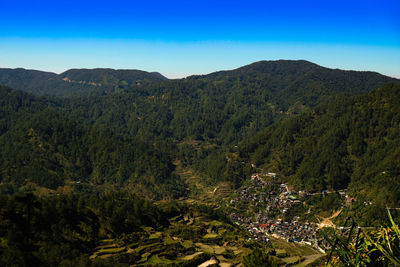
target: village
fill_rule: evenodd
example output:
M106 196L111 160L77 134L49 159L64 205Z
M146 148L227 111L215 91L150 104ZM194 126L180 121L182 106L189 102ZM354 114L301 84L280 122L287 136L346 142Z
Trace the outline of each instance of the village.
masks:
M283 239L289 242L297 242L301 244L306 244L323 253L330 246L324 239L318 235L319 228L317 224L308 220L300 221L300 216L294 216L289 218L285 216L290 210L299 205L303 205L299 198L304 197L307 193L303 191L295 192L290 191L286 184L277 182L277 173L256 173L251 176L251 182L247 185L241 188L237 195L229 201L229 206L237 208L228 214L233 222L253 234L255 240L268 242L271 237ZM246 212L253 208L252 212ZM265 180L264 177L271 178Z

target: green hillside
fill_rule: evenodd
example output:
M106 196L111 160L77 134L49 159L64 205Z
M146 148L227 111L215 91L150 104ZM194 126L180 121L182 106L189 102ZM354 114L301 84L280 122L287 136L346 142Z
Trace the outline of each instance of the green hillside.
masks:
M7 85L13 88L25 91L37 95L60 96L78 96L101 95L112 93L123 89L129 87L146 85L150 83L163 81L168 79L158 73L153 73L137 70L92 69L72 69L58 75L54 73L19 68L17 69L0 69L0 84Z
M400 137L400 84L388 84L381 88L373 91L366 95L356 96L338 96L308 112L272 125L253 137L241 143L240 148L240 155L257 165L280 172L295 188L316 191L324 189L344 189L348 187L356 193L370 199L394 206L399 205L400 187L399 181L400 169Z
M168 147L148 143L138 140L133 136L129 138L116 135L109 128L87 126L62 114L55 103L4 87L0 87L1 100L2 104L0 110L2 114L0 142L0 164L1 168L0 179L3 190L15 190L30 183L55 190L59 187L68 184L83 186L110 184L118 187L136 184L139 193L147 193L147 197L155 198L182 193L178 178L172 173L174 169ZM149 191L139 189L140 184Z
M394 79L371 72L358 72L327 69L306 61L262 61L235 70L200 76L192 76L184 79L167 81L137 88L132 88L122 92L101 97L72 100L66 104L68 110L76 116L85 119L90 122L113 125L117 130L147 137L151 135L165 139L171 137L177 140L192 139L209 141L218 144L226 144L237 143L245 137L251 136L278 119L297 114L326 100L333 95L344 92L355 94L375 89Z
M85 70L71 70L57 76L63 82L79 91L80 86L110 87L117 88L122 80L127 82L125 89L102 96L63 98L36 97L3 87L1 111L4 115L0 121L1 131L1 178L3 182L14 183L20 187L29 182L54 189L74 181L97 185L106 183L120 185L141 183L135 190L154 198L183 193L183 186L173 173L174 169L172 162L178 160L186 165L192 165L205 176L215 181L234 181L237 187L252 170L247 163L244 169L237 156L225 156L226 148L248 139L255 140L261 130L270 125L277 132L281 127L275 121L283 121L283 125L291 124L309 114L317 104L323 103L340 94L354 95L374 89L393 79L376 73L347 71L327 69L306 61L261 61L235 70L218 72L202 76L194 76L179 80L168 80L155 83L150 82L154 74L139 71L103 69ZM352 167L353 153L349 160L343 158L337 149L330 154L330 161L340 166L339 170L330 170L329 176L324 168L328 164L323 162L319 173L305 171L305 178L298 174L299 159L289 157L285 149L281 154L276 152L272 154L282 158L271 160L277 170L291 179L294 184L314 189L347 187L353 174L346 171ZM264 142L282 147L275 139L269 138L252 146L259 146L250 151L244 151L257 165L265 163L269 157L260 145ZM352 106L349 96L335 99L338 105ZM138 81L139 76L143 78L143 84L130 87L130 84ZM18 70L23 74L31 73L30 78L35 77L36 72ZM336 138L335 132L325 138L331 142ZM328 132L338 130L326 124ZM359 142L358 136L352 136L355 142ZM52 74L37 72L46 77ZM178 189L173 193L165 188ZM295 157L302 157L300 149ZM165 189L157 189L160 184ZM334 111L341 110L333 106ZM318 147L318 153L324 152Z
M323 240L321 225L340 226L350 216L369 231L376 225L386 222L385 206L400 207L400 81L377 73L333 70L305 61L281 61L258 61L238 69L167 81L161 74L130 70L94 69L73 69L59 75L36 71L0 69L0 82L14 87L0 85L0 266L144 266L217 264L221 266L248 266L298 264L322 264L328 244ZM400 215L393 209L394 218L397 223Z

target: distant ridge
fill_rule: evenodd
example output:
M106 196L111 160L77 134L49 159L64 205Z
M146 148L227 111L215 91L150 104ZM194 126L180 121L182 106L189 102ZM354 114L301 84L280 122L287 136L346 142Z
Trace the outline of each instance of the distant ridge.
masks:
M247 80L251 83L256 82L257 86L269 91L277 96L290 96L291 100L304 98L308 95L316 97L324 91L337 92L345 92L355 94L368 92L389 82L399 82L399 80L375 72L365 71L355 71L326 68L305 60L285 60L267 61L260 61L231 70L225 70L203 75L195 75L182 79L173 79L177 82L194 79L204 79L229 85L234 80L242 81ZM34 70L18 69L0 69L0 83L18 89L38 95L67 96L102 95L120 91L135 86L145 86L154 83L170 80L158 72L149 72L138 70L102 68L88 69L70 69L58 75L54 73Z
M394 78L383 75L376 72L366 71L358 71L334 69L327 68L305 60L277 60L275 61L260 61L231 70L220 71L204 75L200 75L188 77L188 79L202 79L213 80L216 84L224 83L232 85L235 84L245 86L253 85L253 88L259 88L267 91L275 98L279 99L285 109L289 108L293 103L297 102L313 106L319 103L327 96L338 93L344 93L355 94L366 93L373 89L376 89L390 82L400 83L399 79Z
M233 72L239 72L251 70L256 71L282 71L283 69L287 70L292 71L296 68L301 71L308 69L318 68L326 70L335 71L349 72L358 73L374 73L383 76L389 77L389 76L381 74L377 72L371 71L367 71L345 70L337 68L328 68L306 60L285 60L281 59L279 60L263 60L255 62L230 70L226 70L216 71L207 75L211 75L220 73ZM392 77L390 78L397 79Z
M64 72L58 75L64 78L67 77L77 80L81 80L99 82L103 81L105 79L118 79L127 81L129 83L133 83L139 80L144 79L155 80L153 81L160 80L169 80L158 72L148 72L140 70L126 69L97 68L94 69L71 69Z
M228 181L237 186L253 171L250 163L260 166L268 164L268 169L279 171L281 176L313 190L328 188L342 189L356 181L357 174L351 163L359 164L359 172L378 161L376 156L369 156L368 148L373 149L371 155L384 154L392 148L399 148L398 143L383 144L398 136L398 85L391 87L386 84L398 80L375 73L328 69L306 61L261 61L233 70L164 81L157 74L134 70L92 69L73 69L60 74L21 70L3 70L3 76L17 83L17 73L21 83L37 93L57 92L58 96L80 96L61 99L39 97L0 85L0 179L18 182L18 188L26 185L27 177L39 185L54 189L84 177L90 183L100 185L106 182L123 186L133 183L140 194L156 196L185 193L185 187L174 173L176 155L187 166L196 164L195 168L213 181ZM398 154L397 149L386 158L384 168L373 168L383 173ZM309 170L305 173L297 169L300 165ZM365 164L356 158L365 154ZM386 129L393 129L393 134L381 133ZM300 161L302 154L308 163L304 165ZM318 188L317 181L323 182ZM353 170L349 175L345 170Z
M259 73L263 73L267 72L273 74L278 74L282 75L285 74L296 75L294 74L301 75L311 71L314 74L324 74L326 77L326 73L322 72L330 72L333 74L342 74L346 73L354 75L363 76L370 75L384 77L394 80L400 81L400 80L395 78L384 75L377 72L371 71L366 71L344 70L337 68L330 68L318 65L318 64L304 60L262 60L231 70L226 70L218 71L205 75L193 75L195 76L199 76L218 77L222 75L231 74L239 75L242 74Z
M2 84L38 95L64 96L83 95L88 95L93 94L98 95L110 93L126 87L137 86L142 86L151 83L169 80L158 72L149 72L138 70L118 70L106 68L86 69L71 69L59 74L35 70L28 70L21 68L14 69L4 68L0 70L0 84Z
M161 74L162 73L156 72L152 72L150 73L159 77L164 80L168 80L169 79Z

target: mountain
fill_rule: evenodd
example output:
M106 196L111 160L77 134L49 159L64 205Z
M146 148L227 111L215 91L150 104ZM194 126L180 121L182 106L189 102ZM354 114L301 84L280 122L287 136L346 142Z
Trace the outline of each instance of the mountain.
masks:
M337 96L325 103L305 113L274 124L268 127L255 136L242 142L239 149L242 160L246 159L255 164L269 170L278 172L294 186L301 190L320 191L324 189L336 190L348 188L353 194L361 197L367 201L373 201L392 206L400 205L400 90L400 83L395 84L388 84L379 89L364 95L354 96Z
M146 193L146 197L155 198L165 197L180 188L179 179L173 174L174 168L167 148L137 140L135 136L125 137L118 136L111 129L104 126L88 126L62 113L58 107L58 103L47 98L39 98L23 92L0 86L0 112L1 116L0 125L0 185L1 191L26 191L34 190L31 185L57 190L58 187L80 187L76 190L90 190L97 185L123 186L127 188L133 186L132 191L138 190L139 195Z
M237 143L245 137L253 135L276 120L297 114L313 107L339 93L357 94L381 87L386 83L398 80L372 72L365 72L345 71L328 69L306 61L262 61L231 71L226 71L151 84L139 88L127 89L121 93L94 98L71 101L68 110L91 123L107 123L111 122L118 131L133 133L147 138L150 134L164 139L168 137L180 140L188 139L205 140L215 143L224 144Z
M268 91L285 106L282 107L287 110L292 104L297 102L304 105L315 105L328 96L340 92L345 92L353 94L365 93L371 90L390 82L399 80L385 76L375 72L361 71L347 71L343 70L326 68L304 60L280 60L276 61L261 61L230 71L222 71L205 76L209 79L219 82L229 83L238 82L243 86L248 83Z
M259 241L266 238L256 227L282 219L281 227L293 229L287 236L309 235L316 244L324 244L315 224L323 217L339 226L353 220L361 220L360 226L372 226L386 222L386 206L397 208L400 204L400 81L372 72L359 72L328 69L306 61L261 61L235 70L192 76L184 79L166 80L160 74L106 69L70 70L61 74L22 70L0 70L3 82L42 96L0 85L0 264L5 266L54 265L71 266L153 264L196 266L210 260L228 264L287 264L296 255L296 262L315 255L315 251L293 242L289 248L282 240ZM278 172L278 179L271 183L249 178L254 172ZM342 189L357 200L351 203L335 190ZM289 194L288 189L305 190L304 194ZM398 221L398 213L393 209L393 218ZM349 236L356 229L353 221ZM280 234L280 227L270 232ZM283 189L281 182L288 182ZM336 215L328 217L335 210Z
M117 91L127 87L138 86L142 86L154 82L158 82L167 80L167 78L158 73L152 72L153 73L137 70L125 70L103 69L72 69L58 75L54 73L18 68L19 69L0 69L0 84L7 85L13 88L18 89L38 95L63 96L74 96L101 95Z
M60 74L59 77L64 81L73 83L77 83L90 84L96 86L118 86L129 86L140 85L144 83L159 81L164 81L169 79L156 72L149 73L144 71L136 70L125 70L103 69L98 69L72 69Z
M113 184L124 186L130 183L143 185L143 192L159 197L174 187L178 189L173 195L184 192L182 185L174 173L173 161L178 160L184 164L193 166L204 174L217 180L234 181L238 186L249 169L241 172L241 166L224 156L225 149L258 135L265 127L280 128L280 122L287 123L315 109L319 105L341 96L341 104L352 105L346 101L355 95L375 89L395 79L371 72L359 72L328 69L306 61L262 61L235 70L219 72L177 80L169 80L154 82L149 78L158 75L138 71L102 69L86 70L71 70L59 75L32 71L18 70L25 83L30 79L34 81L48 81L60 83L77 92L83 88L113 88L114 93L102 95L97 94L68 98L37 97L4 87L2 91L0 130L2 181L13 182L22 187L28 181L54 189L73 181L84 181L90 184ZM263 152L248 156L259 164L264 164ZM283 163L279 167L289 178L295 174ZM115 88L125 81L127 86L118 92ZM213 153L220 153L221 159L211 161ZM143 83L130 86L131 83L137 83L140 76ZM347 177L343 187L350 183ZM329 186L336 188L333 181ZM307 186L306 182L298 184ZM57 93L62 92L59 86Z

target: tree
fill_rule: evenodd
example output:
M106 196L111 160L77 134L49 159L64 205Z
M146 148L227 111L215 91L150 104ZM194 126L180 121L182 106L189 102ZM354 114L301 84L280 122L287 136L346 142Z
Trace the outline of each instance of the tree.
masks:
M251 253L243 258L243 262L244 266L249 267L271 267L278 266L278 264L272 261L271 257L262 250L259 248L255 248Z

